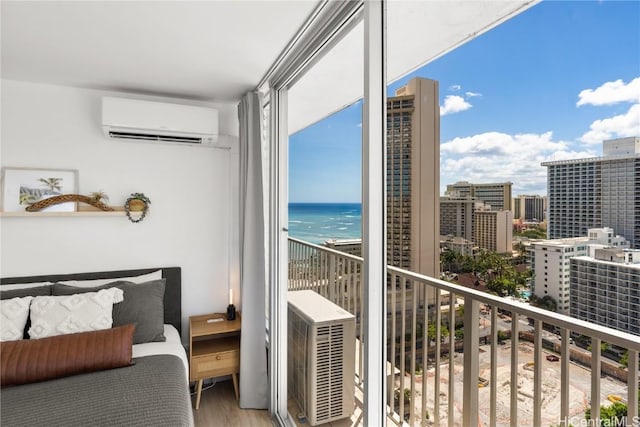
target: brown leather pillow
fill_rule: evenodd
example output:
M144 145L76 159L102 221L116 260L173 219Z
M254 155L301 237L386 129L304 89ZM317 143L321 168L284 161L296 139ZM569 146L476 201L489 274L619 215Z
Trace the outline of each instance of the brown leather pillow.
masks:
M102 330L62 335L38 339L11 341L1 342L0 347L0 387L43 381L61 377L132 365L132 343L135 325L129 324L123 326Z

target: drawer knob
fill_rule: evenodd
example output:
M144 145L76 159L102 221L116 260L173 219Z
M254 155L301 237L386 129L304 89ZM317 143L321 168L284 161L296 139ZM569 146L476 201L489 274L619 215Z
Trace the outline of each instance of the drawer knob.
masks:
M221 360L221 355L216 355L216 360Z

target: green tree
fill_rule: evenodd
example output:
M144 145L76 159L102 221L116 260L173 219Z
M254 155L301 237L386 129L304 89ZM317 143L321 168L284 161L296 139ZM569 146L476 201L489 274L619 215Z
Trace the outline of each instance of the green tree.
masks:
M628 367L628 350L625 350L625 351L619 361L621 367L626 368Z
M519 241L515 244L514 248L517 252L518 253L518 257L523 258L525 257L527 251L525 246L522 241Z
M464 331L463 328L460 328L455 330L455 336L456 340L458 340L463 339L464 335Z
M458 270L457 265L459 263L461 256L459 253L446 248L441 252L440 258L444 271L453 271Z
M548 295L541 298L532 293L530 300L530 304L536 307L542 308L549 311L557 311L557 303L554 298Z
M499 296L503 297L510 294L511 289L515 290L515 286L512 282L507 279L503 278L495 278L497 279L490 280L487 284L487 289L491 292Z
M616 402L611 405L607 406L600 406L600 418L598 424L596 425L606 427L613 426L620 426L625 425L624 423L627 413L627 405L621 402ZM587 408L585 413L585 417L587 420L591 420L591 408Z
M429 323L427 331L427 336L430 342L431 341L435 341L436 337L436 328L434 323ZM443 323L441 323L440 330L440 339L441 341L445 338L449 336L449 330L447 326Z

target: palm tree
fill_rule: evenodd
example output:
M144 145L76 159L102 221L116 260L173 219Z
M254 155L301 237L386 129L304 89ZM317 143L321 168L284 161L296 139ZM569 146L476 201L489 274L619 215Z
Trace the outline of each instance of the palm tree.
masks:
M458 259L458 253L449 249L444 249L444 250L441 254L441 261L443 265L443 270L448 271L452 271L452 267L454 263L457 263Z
M41 185L43 185L49 189L52 194L56 191L60 192L62 189L61 183L62 179L60 178L41 178L37 180L43 184Z

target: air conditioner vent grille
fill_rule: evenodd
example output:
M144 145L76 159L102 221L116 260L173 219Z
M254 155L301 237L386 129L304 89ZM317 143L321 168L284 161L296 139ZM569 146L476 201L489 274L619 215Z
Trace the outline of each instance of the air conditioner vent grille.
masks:
M110 131L109 136L113 138L126 139L145 140L150 141L173 142L192 144L202 144L202 137L193 137L171 136L156 134L146 134L126 132L122 132Z
M312 426L329 422L350 416L354 410L355 356L355 317L313 291L312 290L289 292L288 329L288 393L290 398L294 398ZM337 313L332 316L327 313Z

